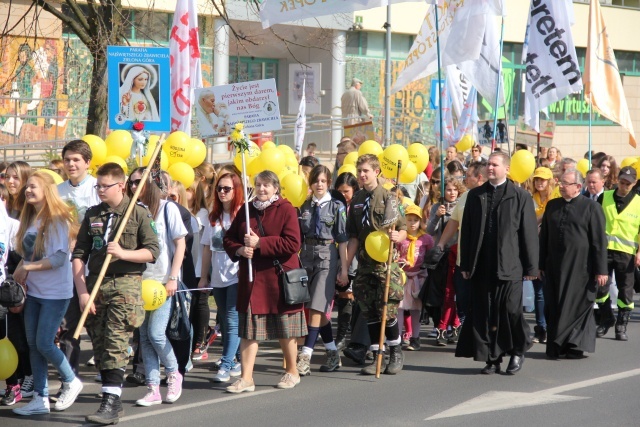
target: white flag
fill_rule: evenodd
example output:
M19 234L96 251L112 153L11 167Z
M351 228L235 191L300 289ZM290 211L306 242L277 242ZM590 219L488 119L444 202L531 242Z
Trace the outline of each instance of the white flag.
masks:
M464 104L467 98L472 85L466 77L456 65L449 65L446 69L446 80L452 101L453 110L457 118L460 119Z
M442 110L442 124L443 128L442 135L443 145L447 146L452 145L456 142L454 139L454 131L452 115L452 104L448 89L447 84L443 84L441 90L441 95L439 101L441 104L441 108L436 109L436 113L434 125L434 131L437 142L440 140L441 125L440 116L440 110ZM433 79L432 84L435 84L437 81Z
M263 29L276 24L341 13L347 13L380 7L386 7L389 3L393 4L405 2L416 2L425 0L303 0L265 0L262 4L259 12L262 23Z
M435 25L435 16L437 7L439 12L439 35L441 51L441 63L443 67L450 65L478 59L480 55L485 32L485 25L496 25L490 17L504 14L503 2L499 0L475 0L464 2L445 2L446 9L440 6L431 6L424 20L419 33L416 37L402 70L392 88L390 92L395 93L411 82L428 76L437 72L437 37ZM455 36L449 38L450 33Z
M530 8L529 17L530 21L528 50L524 59L525 73L525 122L532 128L539 132L539 111L572 93L581 91L583 86L579 64L571 32L570 18L566 2L554 0L533 0Z
M306 87L306 79L303 79L302 94L300 102L298 115L296 121L294 131L295 149L297 153L301 156L303 143L306 130L306 93L305 95Z
M475 141L477 141L477 125L478 121L477 108L477 91L475 87L472 87L465 101L463 110L457 125L454 136L454 141L460 141L466 134L472 135Z
M201 57L199 48L198 25L198 17L196 0L178 0L176 6L169 40L171 67L171 82L170 86L171 100L171 131L179 130L191 135L191 110L194 99L194 89L202 88Z

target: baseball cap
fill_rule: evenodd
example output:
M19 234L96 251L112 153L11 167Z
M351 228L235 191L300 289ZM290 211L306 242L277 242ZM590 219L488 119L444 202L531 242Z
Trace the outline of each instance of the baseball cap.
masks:
M540 178L546 180L551 179L553 178L553 174L551 170L549 168L545 167L539 167L534 171L533 178Z
M635 168L634 168L630 166L624 166L620 171L618 178L619 180L624 178L626 180L630 182L634 182L637 178L637 174Z
M364 84L362 83L364 82L359 79L354 77L352 80L352 86L356 84Z
M422 211L419 206L418 206L414 204L407 206L405 209L405 216L412 214L417 216L422 219Z

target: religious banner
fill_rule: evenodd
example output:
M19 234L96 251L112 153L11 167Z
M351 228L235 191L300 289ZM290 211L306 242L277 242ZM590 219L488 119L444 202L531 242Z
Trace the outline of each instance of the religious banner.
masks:
M170 55L169 48L160 48L113 46L108 46L107 50L109 126L110 130L132 130L134 122L144 122L145 130L152 131L169 131L171 126L170 105Z
M570 94L582 90L582 78L571 31L570 18L566 3L552 0L532 0L529 13L528 42L528 48L524 61L526 82L525 83L525 122L536 131L540 131L539 120L539 111Z
M275 79L262 80L230 84L204 88L195 90L196 108L196 114L201 138L226 136L230 134L236 123L240 122L244 124L244 133L252 134L281 129L281 116L279 108Z
M202 77L200 48L198 32L198 13L196 0L181 0L176 2L176 8L174 13L169 42L171 62L171 131L179 130L191 135L191 110L194 98L194 88L202 88Z

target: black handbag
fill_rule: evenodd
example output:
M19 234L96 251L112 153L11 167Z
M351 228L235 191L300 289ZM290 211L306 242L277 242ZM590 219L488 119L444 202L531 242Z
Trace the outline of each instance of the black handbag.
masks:
M309 302L311 299L308 286L309 282L309 278L306 269L302 268L293 269L289 271L285 271L279 260L275 259L272 264L279 269L282 286L284 291L285 303L289 305L299 304ZM260 216L258 213L257 220L260 234L265 237L265 235ZM301 267L302 263L298 253L298 257Z
M23 305L25 301L26 296L25 292L24 287L15 281L10 274L0 285L0 305L9 308L18 307Z

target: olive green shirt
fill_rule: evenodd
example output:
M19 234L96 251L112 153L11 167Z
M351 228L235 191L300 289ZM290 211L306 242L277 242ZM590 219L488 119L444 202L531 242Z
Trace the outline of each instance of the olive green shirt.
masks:
M125 195L121 203L115 208L111 208L104 202L88 209L82 222L75 247L71 259L80 259L87 265L90 274L98 275L101 269L107 254L106 249L107 243L113 240L130 201L129 197ZM132 211L119 241L120 246L125 250L147 249L152 253L154 260L159 256L160 248L153 218L148 209L144 205L137 203ZM112 258L106 274L142 274L146 268L146 263L136 263ZM108 220L113 215L110 225Z

